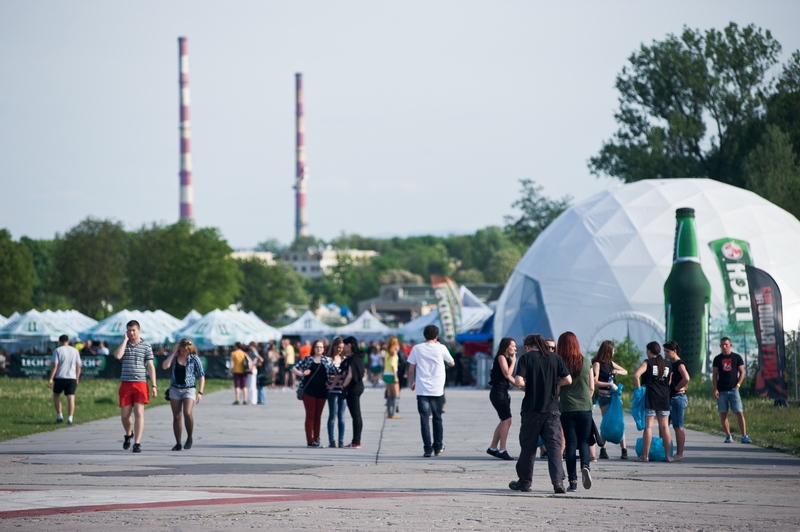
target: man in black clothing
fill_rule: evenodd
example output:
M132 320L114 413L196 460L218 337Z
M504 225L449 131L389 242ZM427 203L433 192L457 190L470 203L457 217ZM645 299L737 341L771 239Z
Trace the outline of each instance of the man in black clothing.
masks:
M518 479L509 483L509 488L518 491L531 491L535 456L539 435L546 445L549 472L555 493L565 493L563 482L565 476L561 459L562 438L561 433L560 413L558 401L559 387L571 384L572 380L570 373L562 358L555 353L549 351L544 339L539 335L528 335L524 341L525 354L518 360L515 379L515 385L526 391L521 408L521 420L520 439L521 451L516 467Z

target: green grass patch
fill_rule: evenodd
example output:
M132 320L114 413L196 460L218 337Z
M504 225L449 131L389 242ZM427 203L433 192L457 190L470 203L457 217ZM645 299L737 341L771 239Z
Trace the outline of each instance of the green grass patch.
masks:
M56 416L51 391L47 386L47 380L2 378L0 385L0 442L37 433L54 430L65 427L66 423L57 425L53 423ZM76 424L119 416L118 397L117 392L120 381L108 379L81 379L76 394L76 405L75 420ZM232 388L232 381L223 379L206 379L204 393ZM148 407L168 404L163 397L165 388L159 387L159 396L152 398ZM61 399L63 416L67 417L67 400L62 394ZM162 386L169 382L164 380Z

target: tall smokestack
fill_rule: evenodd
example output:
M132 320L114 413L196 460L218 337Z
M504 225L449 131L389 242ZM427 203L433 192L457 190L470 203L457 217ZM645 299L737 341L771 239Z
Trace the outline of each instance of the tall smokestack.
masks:
M180 219L193 220L193 195L191 174L192 170L192 164L190 144L191 134L191 128L189 114L190 99L189 80L188 43L186 37L179 37L179 65L180 109Z
M304 131L303 101L302 86L302 73L296 73L296 182L295 186L296 194L296 232L295 237L303 236L307 236L308 232L307 228L306 203L306 181Z

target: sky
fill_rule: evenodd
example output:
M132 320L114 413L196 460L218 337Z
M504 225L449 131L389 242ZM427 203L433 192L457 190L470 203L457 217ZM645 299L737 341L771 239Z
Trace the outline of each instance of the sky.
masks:
M767 28L783 46L782 62L800 46L800 1L553 2L488 0L321 1L74 1L4 0L0 3L0 224L16 238L51 239L89 217L118 220L130 231L154 223L173 224L179 215L178 36L188 37L195 224L217 228L234 249L249 249L270 238L288 244L294 239L294 73L303 72L308 182L308 232L328 241L344 233L376 237L466 234L491 225L503 226L520 191L520 179L534 179L547 197L583 200L620 182L590 175L586 163L615 132L616 76L637 48L689 28L722 30L730 21Z

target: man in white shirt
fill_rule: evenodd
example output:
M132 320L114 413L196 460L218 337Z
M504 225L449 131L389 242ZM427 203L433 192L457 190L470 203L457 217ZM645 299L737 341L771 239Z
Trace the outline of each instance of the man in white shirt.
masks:
M407 361L408 365L408 376L411 390L416 392L418 411L420 415L421 431L424 448L424 457L438 456L444 452L442 414L444 402L444 389L446 377L444 364L454 366L454 360L445 346L438 342L439 328L433 325L424 328L423 334L426 341L413 347ZM431 429L429 420L432 416L433 442L431 438Z
M52 389L54 406L57 413L56 424L63 423L62 407L60 399L61 392L65 394L68 402L68 424L73 426L75 406L75 395L81 372L81 359L78 350L69 345L68 335L60 335L59 340L60 346L54 350L51 365L51 371L47 387Z

